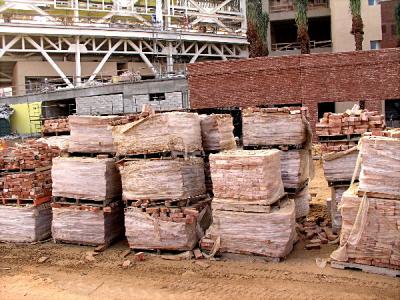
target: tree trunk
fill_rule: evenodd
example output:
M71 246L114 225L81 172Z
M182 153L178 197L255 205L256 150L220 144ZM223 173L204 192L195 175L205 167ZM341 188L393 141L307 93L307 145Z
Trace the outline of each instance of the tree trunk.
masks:
M363 22L361 16L353 16L352 21L352 29L351 33L354 35L355 41L355 47L357 51L362 50L363 37L364 33L363 28Z
M249 44L249 58L268 56L268 49L264 44L260 38L257 31L256 26L256 25L251 22L248 22L247 37Z
M300 42L301 54L309 54L310 52L310 41L307 28L303 26L302 26L298 28L297 37L299 44Z

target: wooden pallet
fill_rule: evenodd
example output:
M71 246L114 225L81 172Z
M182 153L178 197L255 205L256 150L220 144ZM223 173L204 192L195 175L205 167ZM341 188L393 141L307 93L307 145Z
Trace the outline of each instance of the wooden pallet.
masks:
M51 170L51 165L48 166L40 167L29 169L0 169L0 173L3 174L23 173L40 172L50 170Z
M328 186L331 187L346 186L350 186L351 182L351 180L341 180L329 181L328 179ZM357 180L354 182L356 183L359 181Z
M67 153L62 153L61 157L86 157L102 159L109 158L113 158L115 157L115 153L92 153L74 152L65 152Z
M0 204L8 206L27 206L29 205L38 206L44 203L51 202L51 196L49 195L47 196L38 197L31 199L26 199L6 198L0 198Z
M400 277L400 270L391 269L387 268L361 264L348 262L331 261L331 264L330 262L332 268L341 269L345 269L356 270L364 272L369 273L384 275L394 277Z
M318 136L319 142L323 143L332 142L339 142L358 141L361 137L363 135L354 133L355 134L348 134L330 135L320 135Z
M296 194L302 190L308 185L309 179L306 179L305 181L296 187L294 188L288 188L286 187L284 188L285 192L291 195L295 195Z
M138 200L139 199L124 199L124 200L126 207L131 207L129 206L138 207L153 207L163 205L161 206L170 207L185 207L199 202L200 201L208 199L208 195L206 194L201 194L203 195L199 195L182 199L145 199L147 200L142 199Z
M60 136L66 135L70 135L70 131L56 131L52 132L42 132L41 135L43 137Z
M283 145L279 144L281 145L244 145L243 148L245 150L261 150L278 149L283 151L294 150L298 150L303 149L305 145L304 144L288 145Z
M103 208L110 206L112 206L116 203L122 198L118 197L115 197L111 199L100 200L86 199L73 198L63 197L53 196L52 199L53 204L57 204L61 206L61 207L78 206L87 206Z
M133 154L121 155L117 156L118 160L121 161L127 161L131 159L142 159L161 158L176 158L197 157L202 157L206 156L204 151L200 151L188 152L188 153L181 151L162 151L164 152L150 153L143 153Z
M284 196L272 204L268 205L263 204L258 201L244 201L240 200L236 201L234 200L218 199L214 198L212 202L212 209L214 210L233 211L238 212L261 213L271 213L275 208L278 209L287 205L288 201L288 196L286 193Z
M385 199L396 200L400 200L400 196L396 195L388 194L384 193L372 192L367 192L358 190L358 195L359 197L363 197L366 192L367 196L367 197L372 198Z

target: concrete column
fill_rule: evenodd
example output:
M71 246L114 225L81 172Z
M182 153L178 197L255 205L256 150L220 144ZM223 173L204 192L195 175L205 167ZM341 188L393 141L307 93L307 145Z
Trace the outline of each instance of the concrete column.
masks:
M82 81L81 80L81 60L80 43L80 39L78 35L76 38L75 63L75 84L77 87L81 86Z
M174 70L174 64L173 53L173 49L172 42L168 42L167 65L167 71L168 73L172 73Z

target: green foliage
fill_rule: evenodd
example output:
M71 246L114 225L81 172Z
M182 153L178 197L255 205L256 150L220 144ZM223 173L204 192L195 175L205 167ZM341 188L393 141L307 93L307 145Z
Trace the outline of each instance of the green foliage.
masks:
M254 45L258 45L254 48L258 48L257 54L251 55L252 57L259 56L264 56L268 55L268 46L267 41L268 31L269 17L268 13L262 11L262 4L261 0L247 0L247 16L249 32L249 42Z
M308 0L295 0L296 14L295 21L297 26L305 28L308 27L307 9L308 7Z
M349 6L351 13L353 17L357 16L361 16L361 0L350 0Z

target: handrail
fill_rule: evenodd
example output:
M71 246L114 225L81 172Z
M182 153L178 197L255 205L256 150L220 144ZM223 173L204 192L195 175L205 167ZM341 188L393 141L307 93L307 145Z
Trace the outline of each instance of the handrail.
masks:
M271 45L271 50L274 51L287 51L296 50L300 49L301 45L299 42L294 42L290 43L275 43ZM310 47L311 49L320 48L328 48L332 47L332 40L316 41L312 40L314 41L310 41Z
M270 1L270 5L269 7L270 13L288 12L296 10L295 9L294 2L293 0L289 0L288 3L284 4L276 4ZM310 0L308 3L308 8L309 10L321 8L329 8L329 0L320 0L318 1L314 0Z

